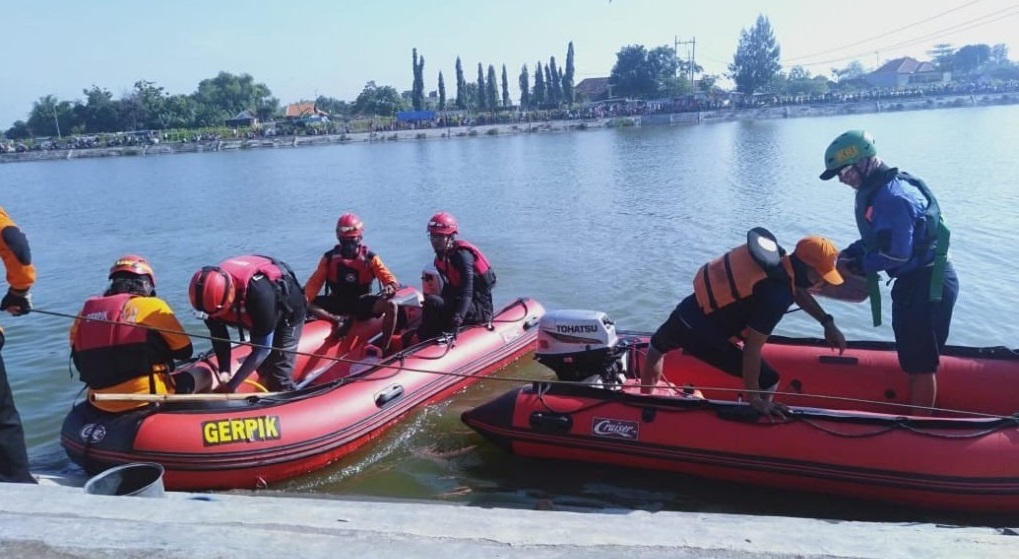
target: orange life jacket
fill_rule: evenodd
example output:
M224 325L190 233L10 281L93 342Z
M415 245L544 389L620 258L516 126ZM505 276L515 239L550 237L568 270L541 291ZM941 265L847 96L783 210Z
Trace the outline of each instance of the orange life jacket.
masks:
M770 277L783 277L789 281L791 290L795 289L793 283L794 274L789 256L781 257L780 266L767 268L755 259L747 245L741 245L701 267L694 278L694 293L700 307L706 315L714 311L751 296L754 287L758 282Z

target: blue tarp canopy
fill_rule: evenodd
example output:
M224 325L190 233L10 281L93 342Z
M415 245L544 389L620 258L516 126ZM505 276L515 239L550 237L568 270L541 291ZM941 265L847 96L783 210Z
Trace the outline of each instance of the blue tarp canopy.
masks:
M397 120L402 121L410 121L433 120L435 119L435 111L401 111L396 113Z

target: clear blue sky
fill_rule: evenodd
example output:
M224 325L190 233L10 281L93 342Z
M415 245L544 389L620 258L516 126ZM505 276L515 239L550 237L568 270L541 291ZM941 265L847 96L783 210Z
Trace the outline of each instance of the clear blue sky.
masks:
M3 61L0 67L0 128L26 117L34 101L48 93L67 101L82 97L82 90L95 84L121 97L138 79L152 80L172 94L194 92L198 82L222 71L251 74L285 104L320 94L352 101L368 80L403 91L412 87L411 48L425 57L425 91L437 89L437 73L442 70L450 97L455 95L455 58L461 56L468 80L475 79L477 64L507 66L512 96L517 97L516 78L525 63L533 74L534 62L554 56L562 67L568 42L575 42L577 82L587 77L608 76L620 48L633 43L653 47L696 38L695 59L709 73L722 74L731 60L742 29L751 27L760 12L770 18L786 69L801 64L816 75L859 59L866 67L906 54L922 59L933 44L943 42L958 47L973 43L1008 44L1012 60L1019 59L1019 3L1014 0L857 0L837 4L820 0L719 0L695 3L676 0L435 0L292 0L288 1L192 0L165 2L114 0L48 0L40 2L5 0L1 9ZM679 46L679 55L686 58L689 46Z

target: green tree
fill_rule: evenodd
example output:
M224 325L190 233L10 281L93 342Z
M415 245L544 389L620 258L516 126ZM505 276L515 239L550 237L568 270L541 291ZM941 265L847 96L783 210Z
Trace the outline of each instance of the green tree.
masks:
M505 107L510 107L511 105L509 93L509 89L507 71L504 63L502 66L501 78L502 106Z
M698 89L703 92L707 93L711 93L715 90L715 86L719 78L717 75L710 74L702 76L700 80L698 80L697 85Z
M423 80L424 62L424 56L419 57L415 47L412 51L413 77L412 94L411 99L413 108L416 112L422 110L424 103L424 84Z
M455 104L457 108L463 110L467 108L466 92L465 87L466 84L460 57L458 56L456 59L455 69L456 73L456 89L457 95Z
M120 131L119 102L114 100L111 92L93 85L91 89L82 90L86 100L84 104L79 103L75 108L81 121L85 126L85 130L90 133L113 132Z
M202 106L199 110L200 114L201 126L221 125L225 119L230 118L244 110L258 110L265 105L271 97L271 92L265 84L255 82L251 75L245 73L237 75L221 71L216 77L202 80L193 96L194 100Z
M40 98L34 103L27 122L27 126L30 130L33 136L49 136L62 137L64 131L70 133L74 117L73 108L68 101L60 101L53 95L47 95Z
M12 127L7 130L4 135L9 139L14 140L27 139L32 137L32 132L27 123L22 120L18 120L13 123Z
M955 71L965 74L971 73L977 70L983 64L991 60L991 47L986 44L971 44L960 48L954 55L953 64Z
M438 106L439 111L446 111L446 92L444 80L441 70L438 74L438 93L439 97Z
M566 57L565 70L562 80L563 101L569 105L575 104L574 80L575 76L574 45L571 40L568 45L568 49Z
M530 94L529 75L527 65L523 63L518 80L518 84L520 91L520 108L523 110L529 109L531 104L530 101Z
M557 106L561 104L563 100L563 93L561 76L554 57L552 56L549 63L546 67L548 73L546 87L550 93L551 101Z
M405 108L403 99L393 86L377 86L374 81L368 81L354 103L355 112L362 115L395 116L396 112Z
M751 95L770 82L781 69L780 61L780 47L775 39L770 22L763 14L758 16L755 24L750 30L743 28L733 61L728 67L731 79L735 82L738 91L747 95Z
M678 84L680 90L684 90L690 88L686 83L686 77L676 80L678 65L678 61L675 55L675 49L666 45L662 45L649 51L647 57L647 62L649 66L651 75L658 85L655 91L649 94L652 95L669 94L667 84L674 83Z
M617 59L611 71L609 79L614 95L625 97L647 97L652 95L656 92L658 84L648 60L648 54L646 48L642 45L629 45L621 48L617 55Z
M487 106L487 100L485 78L482 64L479 61L477 71L477 87L478 95L476 99L478 108L481 111L486 110Z
M320 95L315 100L315 107L332 115L341 116L348 116L354 113L353 105L344 100Z
M546 92L545 83L542 66L540 61L538 61L535 68L533 98L533 107L540 108L546 103Z
M493 65L489 65L488 67L485 93L486 105L490 111L496 111L499 105L498 85L496 72Z
M545 85L545 93L546 103L551 106L555 106L557 104L556 91L552 74L550 67L546 64L544 68L545 76L544 75Z

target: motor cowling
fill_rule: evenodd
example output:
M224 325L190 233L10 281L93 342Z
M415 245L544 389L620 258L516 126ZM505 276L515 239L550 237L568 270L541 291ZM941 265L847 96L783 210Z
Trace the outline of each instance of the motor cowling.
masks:
M584 382L620 383L626 372L625 362L622 358L630 348L625 344L621 344L614 324L604 312L587 310L559 310L546 313L540 321L537 336L536 360L554 371L558 378L563 381Z

